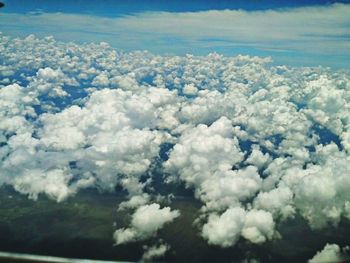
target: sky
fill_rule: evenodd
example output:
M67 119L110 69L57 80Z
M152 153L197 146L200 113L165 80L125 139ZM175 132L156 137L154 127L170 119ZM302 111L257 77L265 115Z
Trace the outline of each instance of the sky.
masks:
M241 54L272 57L275 64L284 64L296 66L329 66L335 68L348 68L350 59L350 1L305 0L299 1L208 1L114 1L110 0L104 1L33 1L7 0L0 12L0 31L6 35L23 37L32 33L42 38L51 34L58 40L80 42L106 42L116 48L124 51L147 50L155 54L186 55L184 54L204 55L213 52L230 56Z
M52 37L38 38L33 35L15 39L0 35L0 183L12 186L15 191L35 201L45 196L52 200L66 204L68 200L85 189L98 189L99 193L112 193L123 198L117 209L115 205L105 207L122 217L111 218L110 244L105 249L124 248L134 255L134 244L139 246L138 258L147 259L173 255L175 262L185 262L177 257L181 252L170 241L176 238L184 250L190 250L202 242L216 248L220 262L238 262L241 258L249 262L307 262L340 262L348 259L350 208L350 77L349 70L334 70L325 68L273 66L270 58L243 56L232 57L215 54L204 56L162 56L144 52L119 52L106 43L92 44L65 43ZM183 238L187 243L183 245L173 224L181 224L182 232L193 227L193 235L201 239ZM177 206L174 200L186 200L196 204L193 209L187 210L187 205ZM278 242L283 248L276 256L270 242ZM292 247L290 240L304 239L305 246ZM299 227L303 224L317 236L309 236ZM121 252L119 260L131 260ZM163 231L167 227L174 234L166 235ZM239 253L231 253L223 248L234 249ZM90 228L101 229L94 222ZM79 211L68 214L74 218ZM79 223L76 227L77 234L81 230ZM325 235L324 239L319 238L320 231ZM39 246L41 251L50 248ZM298 255L298 261L291 254Z
M273 260L297 262L338 262L350 258L348 230L342 231L350 223L350 69L350 3L282 1L238 2L231 4L223 2L133 2L129 5L122 2L24 1L7 1L0 15L0 134L0 187L4 184L35 201L45 196L57 202L65 202L85 189L95 189L102 193L111 192L123 198L122 202L109 208L124 218L111 220L110 249L128 244L132 254L134 244L140 244L140 257L145 260L178 254L162 230L172 227L175 222L194 229L193 233L208 245L218 248L224 262L237 262L239 258L233 253L230 258L224 249L235 248L246 261L271 262L259 254L260 249L267 249L267 256L274 252L270 242L287 242L308 237L299 227L303 224L316 234L323 230L327 240L317 240L317 247L292 248L292 253L302 253L303 260L293 260L285 250L281 250L287 260ZM186 207L178 206L173 202L184 198L197 203L191 220L186 217ZM189 238L185 249L197 248L198 243Z

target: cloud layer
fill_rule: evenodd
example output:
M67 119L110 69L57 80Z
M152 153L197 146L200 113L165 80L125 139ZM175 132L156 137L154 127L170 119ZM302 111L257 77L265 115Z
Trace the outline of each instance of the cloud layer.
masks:
M116 229L114 236L117 244L121 244L154 237L163 226L181 216L181 211L171 208L171 203L165 203L175 196L171 191L161 195L157 190L157 185L182 184L191 189L202 205L197 223L200 235L211 244L226 247L233 246L242 239L258 245L279 236L275 227L297 215L303 217L314 230L330 225L337 226L341 221L350 219L350 170L349 166L350 134L350 80L348 71L335 71L325 68L292 68L284 66L271 66L271 59L245 56L227 57L214 53L207 56L160 56L145 52L120 53L105 44L79 44L58 42L51 37L39 39L32 35L22 39L0 35L1 76L0 81L0 183L11 185L18 191L34 199L44 194L60 203L83 188L93 187L103 191L114 191L116 187L125 193L127 200L118 208L130 214L130 225ZM167 245L151 248L146 257L160 256L168 250Z
M297 65L326 65L338 67L348 67L349 45L348 38L350 5L342 4L335 4L331 5L260 11L228 10L212 10L200 12L182 12L178 13L162 12L147 12L116 17L101 17L90 15L59 13L44 13L26 14L6 13L2 14L2 29L5 33L23 36L30 33L35 33L44 36L52 34L60 40L69 41L73 39L86 42L97 41L107 41L115 47L125 50L149 50L161 54L170 53L182 55L188 53L206 54L214 50L229 55L249 52L253 54L273 55L279 62Z

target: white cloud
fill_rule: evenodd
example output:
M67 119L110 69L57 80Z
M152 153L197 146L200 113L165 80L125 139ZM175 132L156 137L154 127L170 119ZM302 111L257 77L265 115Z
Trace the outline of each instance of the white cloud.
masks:
M70 190L67 185L68 181L71 179L71 175L61 170L54 170L46 172L42 171L36 171L34 170L29 172L25 172L21 177L17 177L14 182L14 186L16 190L30 195L29 196L34 199L37 199L39 193L45 193L49 196L54 198L59 202L66 198L69 194Z
M267 212L263 210L252 210L248 211L246 215L244 227L242 231L242 236L253 243L258 243L256 244L264 243L268 239L272 239L275 231L275 224L271 213Z
M260 189L262 181L257 171L257 168L253 166L246 167L237 171L220 171L208 176L200 185L196 186L197 196L206 204L206 208L210 210L215 209L213 210L223 209L234 206L253 197Z
M336 244L326 244L322 251L317 252L317 253L313 258L308 261L310 263L317 263L336 262L345 262L347 259L346 255L345 255L340 247ZM347 250L347 248L344 249Z
M203 227L202 234L204 238L208 239L208 242L211 244L219 245L223 247L228 247L234 245L238 240L240 236L242 230L244 226L245 215L245 211L241 208L233 208L226 210L223 214L219 216L214 214L209 215L208 221Z
M119 229L114 233L114 237L116 241L116 244L121 244L134 241L141 240L151 237L160 229L164 226L163 225L172 221L180 215L179 211L175 210L171 211L169 207L160 208L160 205L155 203L151 203L153 204L140 206L134 213L132 217L130 228L126 228Z
M254 165L258 167L259 168L261 168L268 163L271 159L268 153L263 154L259 147L255 145L253 145L253 149L251 153L245 162L248 164Z
M253 210L247 211L238 207L228 209L222 214L219 216L216 214L210 214L207 223L203 225L202 233L203 237L207 239L210 244L219 245L223 247L228 247L233 245L237 242L241 235L246 239L257 244L265 242L268 239L272 239L275 232L275 224L271 214L263 210Z
M162 182L163 178L155 177L154 170L165 176L166 181L179 181L191 188L204 206L199 210L200 217L209 219L202 225L202 236L212 244L231 247L242 237L258 245L275 237L275 226L296 215L302 216L313 229L339 224L343 219L350 218L349 139L350 80L348 72L319 68L294 68L270 66L270 59L246 56L230 57L214 54L203 57L189 56L158 56L145 52L122 53L114 50L105 43L84 45L58 42L51 38L39 39L33 36L22 39L11 39L0 35L0 57L9 82L0 86L0 183L12 185L16 190L34 199L43 194L61 202L84 187L95 187L103 191L114 191L116 184L128 192L128 199L118 207L125 212L135 209L129 228L119 229L115 235L118 244L153 236L166 223L177 217L179 212L152 203L161 199L153 186L154 179ZM170 143L167 155L163 151L163 143ZM329 129L322 133L315 128Z
M198 89L192 84L193 85L189 84L187 85L185 85L183 89L183 93L186 95L196 95L198 91Z
M159 246L155 245L150 247L145 247L146 251L144 253L142 257L142 262L152 262L153 260L158 258L164 256L167 251L169 250L169 246L165 244L160 244Z
M251 48L273 53L285 60L292 59L288 52L298 51L301 59L306 55L313 55L312 59L319 60L320 55L327 55L329 62L323 59L323 63L337 63L331 56L338 55L338 63L341 55L347 57L349 47L346 37L349 29L348 22L349 5L343 4L333 4L333 5L261 11L227 10L213 10L198 12L171 13L165 12L148 12L114 18L86 15L55 13L23 14L3 13L2 18L3 29L11 28L10 34L28 34L31 27L37 34L47 34L47 29L59 39L69 41L76 39L87 42L92 40L97 42L104 41L111 42L114 46L128 50L142 50L146 49L166 53L172 52L184 54L192 50L202 50L206 51L214 49L232 50L243 48ZM175 40L170 45L163 43L166 38L179 39L178 44ZM25 25L24 29L17 24ZM283 58L282 53L288 54ZM150 37L149 32L153 32ZM341 62L346 65L345 61ZM95 32L99 32L98 36Z
M231 121L224 116L209 126L201 124L194 128L185 131L171 153L169 159L165 164L166 169L170 172L178 172L181 179L185 180L188 185L199 185L212 174L218 171L226 171L231 170L232 166L236 164L242 160L243 155L240 151L237 138L233 138L233 131Z
M349 194L346 189L350 182L348 177L349 171L348 163L349 161L349 156L343 152L339 151L335 144L328 144L330 145L316 147L316 156L318 163L317 165L309 165L306 169L296 168L287 170L286 174L282 179L281 185L286 184L293 190L295 196L294 201L296 207L299 211L309 222L311 228L320 228L324 227L328 224L337 225L343 216L348 217L346 206L349 199ZM314 205L315 199L319 205Z
M148 194L144 193L140 195L135 195L131 197L128 201L121 202L118 208L118 210L123 210L129 208L136 208L142 206L146 204L150 201L150 197Z
M293 216L295 212L295 209L293 205L293 192L287 187L279 187L267 192L260 192L254 200L254 207L273 213L277 217L281 216L283 220L284 219Z

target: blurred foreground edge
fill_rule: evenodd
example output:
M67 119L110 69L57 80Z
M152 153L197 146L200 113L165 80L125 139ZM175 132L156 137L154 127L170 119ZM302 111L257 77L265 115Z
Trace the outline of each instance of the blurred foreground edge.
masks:
M124 261L109 261L95 260L79 259L67 258L48 256L43 256L17 253L3 252L0 251L0 262L3 263L12 263L16 262L31 263L37 263L35 262L44 263L128 263Z

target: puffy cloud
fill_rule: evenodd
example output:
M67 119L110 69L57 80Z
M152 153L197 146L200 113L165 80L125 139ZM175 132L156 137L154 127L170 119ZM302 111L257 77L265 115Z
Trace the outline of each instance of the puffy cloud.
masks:
M249 164L253 165L259 168L261 168L268 163L271 159L268 153L263 154L259 148L259 146L254 145L251 153L245 162Z
M61 88L65 85L77 86L78 84L74 78L70 78L65 74L63 73L61 69L53 69L49 67L45 68L40 68L37 72L35 77L33 77L32 81L29 87L40 94L47 94L52 97L61 97L68 96L68 93Z
M29 94L26 93L25 89L17 84L12 84L1 88L0 91L0 129L6 133L13 133L32 132L32 124L26 120L26 116L35 116L35 112L32 106L35 100L35 98Z
M105 87L109 86L110 81L107 74L103 72L101 73L94 78L91 84L95 86L98 86Z
M119 229L114 233L114 237L116 241L116 244L121 244L134 241L148 238L154 235L157 231L163 227L163 225L172 221L181 214L176 210L172 210L168 207L160 208L160 205L155 203L151 203L153 204L140 206L134 213L132 217L130 228L126 228Z
M28 194L30 198L37 199L40 193L44 193L51 197L55 199L59 202L65 199L70 193L69 192L73 190L68 187L68 183L72 176L65 171L56 169L57 170L47 171L33 170L25 172L21 177L15 178L14 183L14 188L18 191L22 193Z
M346 206L349 199L349 192L345 189L349 184L349 156L338 148L334 143L329 145L316 147L315 158L319 163L316 165L310 165L305 169L297 168L288 170L282 180L281 185L286 184L294 191L294 202L297 208L300 212L309 222L311 228L321 228L329 224L337 225L340 221L342 216L348 217ZM316 200L319 205L317 206L313 205Z
M123 210L129 208L137 208L143 205L147 204L147 202L149 202L150 197L148 194L144 193L140 195L134 195L127 201L121 202L118 208L118 210Z
M146 251L144 253L142 257L142 261L147 262L151 262L155 259L164 256L167 251L169 250L169 246L165 244L160 244L159 246L155 245L150 247L145 247Z
M157 184L180 182L193 190L195 197L201 201L200 218L207 218L202 227L202 235L210 243L226 247L234 245L241 237L258 244L273 239L276 225L297 214L306 219L312 228L322 228L330 224L335 226L345 218L350 218L349 171L350 81L348 72L319 68L294 68L270 65L270 58L241 56L227 57L215 53L207 56L159 56L144 52L123 53L115 51L105 43L95 44L78 44L57 42L51 37L39 39L32 35L24 39L14 39L0 35L0 58L5 79L0 84L0 183L12 185L16 190L34 199L44 194L58 201L62 201L82 188L93 187L106 191L113 191L117 185L127 192L128 198L118 208L127 212L135 210L129 227L117 230L115 237L118 244L153 236L163 225L178 216L178 212L151 203L161 199L157 192ZM173 195L172 188L164 187L168 195Z
M246 215L244 227L242 231L242 236L253 243L257 243L257 244L265 242L268 239L272 239L274 234L275 230L274 231L275 225L271 213L267 212L263 210L252 210L248 211Z
M109 81L115 86L124 90L136 90L139 88L139 84L138 83L135 79L133 75L134 74L129 74L125 76L118 76L114 77Z
M219 245L223 247L227 247L231 246L236 243L240 236L242 230L244 226L245 217L245 213L244 209L240 208L233 208L226 210L223 214L219 216L214 214L209 215L208 221L203 227L202 234L204 238L208 239L208 242L211 244Z
M326 244L324 248L320 251L316 253L313 258L308 261L310 263L317 263L336 262L345 262L348 258L344 252L346 250L348 250L348 247L342 249L336 244Z
M183 89L183 93L186 95L192 96L197 94L198 90L192 83L192 85L190 84L186 84Z
M293 216L295 212L295 209L293 205L293 192L287 187L279 187L267 192L260 192L254 200L254 207L273 213L277 217L281 216L283 220L284 219Z
M217 172L209 176L205 180L196 190L198 191L197 194L206 205L207 209L221 209L234 206L241 202L253 197L260 189L262 181L257 171L256 167L252 166L248 166L247 168L244 168L237 171L233 171Z
M219 245L223 247L228 247L233 245L237 242L241 235L246 239L254 243L263 243L268 239L272 239L275 232L275 225L271 213L261 210L253 210L247 211L238 207L228 209L222 214L219 216L215 214L210 214L207 223L203 225L202 233L203 237L207 239L210 244Z
M186 130L179 140L179 141L174 147L169 159L165 164L166 171L179 173L181 179L185 180L188 185L199 185L205 181L210 175L218 171L226 171L231 170L232 166L238 163L243 159L243 155L240 151L237 138L233 138L233 130L231 121L224 116L209 126L201 124L194 128Z

